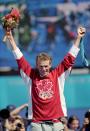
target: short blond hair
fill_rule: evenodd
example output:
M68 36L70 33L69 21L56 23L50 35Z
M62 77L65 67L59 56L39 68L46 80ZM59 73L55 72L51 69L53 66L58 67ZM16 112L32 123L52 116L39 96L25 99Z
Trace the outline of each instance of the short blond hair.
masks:
M50 64L52 63L52 57L47 54L48 53L43 52L39 54L38 54L36 58L36 64L38 60L41 61L49 60Z

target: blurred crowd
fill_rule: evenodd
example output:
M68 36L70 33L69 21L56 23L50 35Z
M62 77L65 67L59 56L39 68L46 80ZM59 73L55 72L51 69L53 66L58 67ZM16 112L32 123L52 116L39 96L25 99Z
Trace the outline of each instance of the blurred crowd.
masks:
M27 117L27 111L28 105L26 104L25 104L21 105L22 106L15 108L17 107L13 105L9 105L5 108L1 110L0 111L0 131L26 131L27 129L28 124L29 126L30 121ZM24 117L19 113L23 110L25 109L26 110L25 114L26 113Z
M23 51L27 54L28 57L32 52L34 57L38 52L44 51L47 52L53 57L56 57L53 59L59 58L60 61L65 54L67 50L75 39L76 38L76 34L75 33L78 26L81 25L85 26L85 27L87 31L84 42L85 46L85 55L87 58L89 62L90 60L90 50L89 46L90 30L90 2L87 3L83 2L84 3L81 2L76 4L70 1L66 1L65 3L57 4L54 7L50 6L52 7L46 6L48 7L42 7L34 9L31 11L28 4L23 2L21 4L15 5L18 9L19 8L21 16L20 22L18 26L18 29L14 31L15 38L19 47ZM7 5L3 5L6 7L2 10L0 15L3 14L3 15L8 11L6 10L10 10L11 6ZM2 42L2 38L4 34L3 31L2 27L0 25L0 33L1 35L0 42ZM78 63L77 68L81 62L79 58L77 65ZM35 63L32 61L30 61L30 63ZM3 56L4 55L0 56L3 57Z
M22 105L18 107L17 107L14 105L9 105L5 108L0 110L0 131L30 131L30 125L31 121L28 117L28 104L24 104ZM84 114L82 118L83 118L82 123L81 122L78 116L74 114L71 115L67 117L64 117L60 118L60 120L64 125L64 131L90 131L90 110L87 110Z

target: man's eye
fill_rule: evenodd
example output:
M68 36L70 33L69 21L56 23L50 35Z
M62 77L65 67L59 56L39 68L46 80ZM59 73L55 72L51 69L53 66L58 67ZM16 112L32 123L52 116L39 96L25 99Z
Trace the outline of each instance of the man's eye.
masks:
M43 68L43 66L40 66L40 68Z

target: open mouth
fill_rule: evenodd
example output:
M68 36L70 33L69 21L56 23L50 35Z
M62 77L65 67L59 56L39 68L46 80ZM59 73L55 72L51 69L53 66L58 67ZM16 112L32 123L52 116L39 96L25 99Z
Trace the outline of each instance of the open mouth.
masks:
M79 34L84 34L86 32L83 32Z

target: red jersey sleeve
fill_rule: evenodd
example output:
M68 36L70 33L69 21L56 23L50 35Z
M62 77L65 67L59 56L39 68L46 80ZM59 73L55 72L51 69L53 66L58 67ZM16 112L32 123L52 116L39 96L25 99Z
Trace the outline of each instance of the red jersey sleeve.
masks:
M14 56L17 62L19 71L21 71L25 73L26 75L27 76L32 77L33 70L31 66L24 57L22 53L19 49L18 47L17 49L13 51Z
M57 73L55 74L58 74L59 77L60 75L71 67L72 67L75 61L75 59L79 51L79 47L78 49L75 45L73 45L66 56L65 56L63 61L56 67L54 71Z
M18 67L19 71L22 70L27 76L31 77L32 75L33 70L31 66L23 56L19 59L17 59Z

